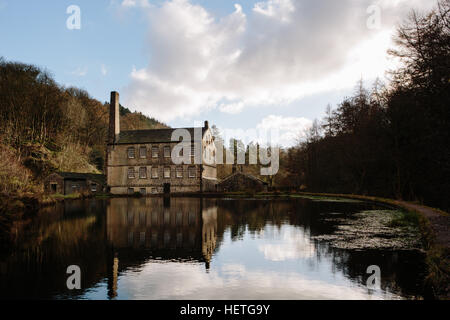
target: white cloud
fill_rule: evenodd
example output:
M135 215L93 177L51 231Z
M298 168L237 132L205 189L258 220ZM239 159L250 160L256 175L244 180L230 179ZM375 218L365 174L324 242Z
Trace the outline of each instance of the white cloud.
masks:
M150 2L149 4L148 0L123 0L121 4L122 7L138 7L149 8L150 6Z
M83 77L87 75L88 71L88 68L86 67L78 67L77 69L71 72L71 74L79 77Z
M108 72L108 67L107 69L106 65L102 64L101 67L101 74L104 76L106 76Z
M272 141L272 143L281 145L284 147L289 147L295 145L297 141L305 136L305 132L311 127L313 122L309 119L301 117L286 117L273 115L269 115L261 120L261 121L257 126L257 130L264 130L268 131L273 130L278 130L279 132L278 136L276 141Z
M234 103L223 103L219 105L219 110L222 112L232 114L237 114L241 112L244 107L245 107L243 102L241 100L240 102Z
M295 6L291 0L270 0L263 2L259 2L254 5L253 11L260 14L279 20L283 22L290 22L291 20L292 14L295 10Z
M196 263L160 262L149 261L144 264L137 271L127 270L120 275L118 285L119 299L133 299L137 300L148 299L172 299L221 300L238 299L242 300L249 299L257 300L280 299L336 299L346 300L351 299L397 299L402 298L394 294L377 291L369 294L364 286L357 286L346 277L339 275L335 277L343 280L330 281L319 279L310 278L303 272L277 272L260 268L247 269L242 265L223 265L221 269L212 268L207 274L204 270L204 266Z
M274 243L263 244L258 247L258 250L264 254L265 259L272 261L283 261L295 259L306 259L314 257L316 253L316 247L310 240L309 236L305 235L303 231L297 230L284 226L279 230L273 228L272 232L278 231L279 234L283 235L281 239Z
M368 7L373 4L374 0L334 0L314 1L272 0L257 2L247 17L240 5L236 5L233 13L219 19L214 17L202 6L193 4L186 0L171 0L147 10L149 25L149 33L146 41L150 49L149 66L131 72L131 81L125 91L125 102L131 107L143 112L150 113L165 121L198 113L213 108L229 113L236 114L250 106L281 106L311 94L352 87L358 79L383 76L386 68L392 63L387 59L386 51L390 46L395 24L405 17L411 7L427 8L431 5L418 0L375 1L381 8L381 29L369 30L366 26ZM138 1L126 0L127 6L138 6Z

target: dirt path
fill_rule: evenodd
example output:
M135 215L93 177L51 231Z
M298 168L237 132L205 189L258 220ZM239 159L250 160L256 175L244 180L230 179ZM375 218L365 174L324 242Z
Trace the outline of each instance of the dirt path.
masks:
M431 208L403 201L393 201L398 204L398 206L421 213L429 222L435 238L434 237L435 244L446 248L450 248L450 215L445 215Z

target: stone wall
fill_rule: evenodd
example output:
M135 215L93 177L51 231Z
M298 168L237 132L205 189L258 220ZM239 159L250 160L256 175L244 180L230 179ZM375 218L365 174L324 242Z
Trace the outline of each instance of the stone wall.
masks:
M264 184L264 182L250 175L238 172L226 178L218 184L217 189L220 192L235 192L244 191L259 192L263 192L267 191L267 184Z
M108 145L108 152L107 181L111 194L128 194L134 192L139 192L147 194L164 193L164 184L170 184L170 193L199 192L201 185L201 165L173 165L171 157L164 157L164 147L170 147L171 153L176 143L160 143L158 144L136 144ZM217 175L217 170L215 166L203 165L203 177L210 177L214 180ZM135 155L133 159L128 158L128 148L133 147L135 151ZM158 157L152 157L152 147L158 146ZM146 151L145 158L141 156L139 151L141 147L145 147ZM165 168L170 168L170 178L164 177ZM152 177L153 169L157 167L158 177L156 178ZM146 177L141 177L140 172L141 168L145 168L146 172ZM189 172L190 168L194 168L195 172L195 177L190 177ZM177 177L177 168L182 168L182 177ZM134 178L129 178L129 169L134 169ZM211 189L210 184L208 184L209 191Z

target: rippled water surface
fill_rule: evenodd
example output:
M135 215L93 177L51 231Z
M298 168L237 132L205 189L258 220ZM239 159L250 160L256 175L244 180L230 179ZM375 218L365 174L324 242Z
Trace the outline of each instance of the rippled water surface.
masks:
M11 235L12 243L8 250L0 254L0 298L79 299L390 299L421 298L424 273L424 257L417 239L416 229L391 229L388 216L397 214L393 210L358 201L322 201L315 199L243 199L149 198L135 199L119 198L105 200L76 200L43 209L35 219L16 224ZM81 290L69 291L66 285L66 268L71 265L78 265L81 270ZM372 265L380 266L381 273L381 288L372 290L367 288L367 268Z

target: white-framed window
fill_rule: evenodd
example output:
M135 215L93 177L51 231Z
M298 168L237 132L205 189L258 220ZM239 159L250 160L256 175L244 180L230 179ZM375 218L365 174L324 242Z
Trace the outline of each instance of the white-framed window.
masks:
M157 187L156 189L155 187L151 189L152 193L155 194L157 193ZM153 216L156 217L156 216L157 215Z
M171 168L169 167L164 167L164 178L170 178L171 176Z
M139 175L140 179L147 179L147 168L145 167L140 167L139 170Z
M182 166L178 166L176 169L176 177L179 178L183 178L183 168Z
M151 169L152 177L153 179L157 179L159 177L158 170L160 168L156 167L152 167Z
M143 146L139 148L139 154L140 158L146 158L147 156L147 148L144 146Z
M134 179L135 177L135 171L134 167L129 167L128 170L128 178L130 179Z
M135 148L133 147L131 147L127 149L128 157L130 159L134 159L135 157Z
M165 146L164 149L164 157L166 158L170 158L171 156L171 150L170 146Z
M93 192L97 192L97 184L91 184L91 191Z
M153 146L152 149L152 157L154 158L158 158L159 156L159 147L157 146Z
M189 179L190 178L196 178L196 167L192 167L194 166L188 168Z

